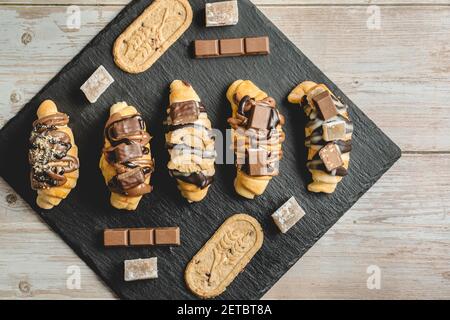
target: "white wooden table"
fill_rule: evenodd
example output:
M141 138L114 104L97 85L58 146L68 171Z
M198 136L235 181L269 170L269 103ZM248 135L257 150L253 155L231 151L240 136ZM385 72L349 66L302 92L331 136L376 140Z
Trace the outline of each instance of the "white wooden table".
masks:
M450 298L450 0L254 0L263 12L304 52L365 112L403 149L403 157L264 297L273 299L360 298L369 299L382 298ZM0 127L4 124L34 95L122 9L127 0L0 0ZM4 181L0 182L0 298L114 298L113 294L59 237L55 235L11 189ZM78 31L67 27L67 6L77 4L81 12L81 26ZM81 273L81 290L66 287L69 266L79 266ZM368 266L377 266L381 272L381 289L367 289ZM380 9L380 29L375 28L373 16Z

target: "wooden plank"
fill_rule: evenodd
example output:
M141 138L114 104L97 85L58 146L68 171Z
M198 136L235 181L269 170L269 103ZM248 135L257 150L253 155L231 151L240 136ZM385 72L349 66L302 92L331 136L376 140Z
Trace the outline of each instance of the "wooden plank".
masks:
M445 5L448 4L448 0L370 0L253 0L252 2L258 5L275 5L279 6L294 5L372 5L420 5L441 4ZM0 0L0 5L4 4L39 5L95 5L125 5L129 3L129 0L76 0L74 1L68 0Z
M450 10L444 6L383 7L381 13L381 30L369 30L366 25L367 15L365 7L262 7L265 13L365 112L405 151L450 151L450 139L441 139L450 135L450 127L438 124L450 122L450 109L448 105L450 68L445 67L450 56L447 44L450 40L450 33L441 31L450 28ZM1 25L0 30L5 36L0 39L0 126L7 121L85 45L114 17L121 8L113 6L99 7L82 7L82 27L78 30L69 30L66 25L66 7L47 7L3 6L0 15Z
M450 155L415 155L407 154L297 263L264 297L270 299L354 298L375 299L403 298L408 299L431 298L450 298L450 247L448 243L448 232L450 228ZM21 199L15 199L11 189L1 180L0 188L0 221L0 257L0 298L113 298L112 294L76 256L67 245L47 228ZM66 288L67 268L73 265L81 268L81 290L70 290ZM381 290L368 290L366 282L369 275L366 271L369 265L377 265L381 270Z

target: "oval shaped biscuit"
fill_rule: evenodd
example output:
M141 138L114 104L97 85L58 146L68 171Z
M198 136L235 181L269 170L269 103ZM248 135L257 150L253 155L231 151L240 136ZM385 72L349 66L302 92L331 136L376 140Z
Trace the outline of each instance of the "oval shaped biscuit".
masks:
M193 258L186 268L185 275L185 280L188 287L193 293L202 298L212 298L217 296L224 292L226 288L245 267L256 253L261 247L263 242L263 232L261 226L256 219L246 214L236 214L226 220L221 226Z
M131 73L141 73L151 67L165 52L188 28L192 22L193 16L192 8L187 0L155 0L116 40L113 49L113 54L116 65L124 71Z

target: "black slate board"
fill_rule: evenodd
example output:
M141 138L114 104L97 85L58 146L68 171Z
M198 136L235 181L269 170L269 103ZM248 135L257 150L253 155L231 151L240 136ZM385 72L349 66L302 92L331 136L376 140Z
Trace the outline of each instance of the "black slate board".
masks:
M138 75L128 75L115 67L111 54L112 45L117 36L150 4L151 0L133 1L78 55L0 131L0 174L31 206L122 299L161 299L194 298L186 288L183 277L185 265L228 216L234 213L243 212L253 215L261 222L265 233L264 246L220 298L237 299L258 299L365 193L400 156L400 149L384 134L248 0L240 0L240 23L233 27L207 29L203 27L204 1L191 0L195 15L193 24L183 37L146 72ZM191 82L205 103L214 126L224 132L230 109L225 97L226 88L236 79L250 79L276 99L287 120L285 128L287 138L284 147L284 158L281 164L281 175L272 181L264 195L253 201L242 199L233 190L234 165L218 165L216 180L205 200L197 204L188 204L180 196L173 180L169 178L166 168L167 153L164 147L163 120L168 99L168 84L175 79L183 79ZM332 196L308 193L305 188L310 178L305 169L304 126L306 120L301 109L286 102L286 96L297 83L307 79L324 83L348 104L355 127L350 172ZM152 181L155 191L143 199L136 213L126 213L113 209L109 204L109 193L103 182L98 163L103 141L102 132L111 105L118 101L125 101L139 107L154 138L152 147L157 163L157 170ZM43 211L35 205L35 193L29 188L29 167L27 162L28 138L38 105L46 98L54 99L62 112L70 114L72 127L80 150L81 174L78 186L60 206L50 211ZM182 232L182 246L171 248L133 248L105 249L102 245L102 229L117 227L169 226L180 225ZM257 35L270 35L272 55L268 56L203 60L192 59L191 42L197 38L206 39ZM159 279L130 283L123 282L123 259L158 256ZM78 88L101 63L108 69L116 81L95 105L90 105ZM285 235L280 234L269 215L293 194L308 214Z

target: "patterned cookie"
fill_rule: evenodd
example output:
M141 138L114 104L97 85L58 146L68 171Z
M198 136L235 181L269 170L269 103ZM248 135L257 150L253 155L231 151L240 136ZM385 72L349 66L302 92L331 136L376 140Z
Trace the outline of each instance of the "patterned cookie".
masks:
M257 220L250 216L245 214L236 214L226 220L211 238L195 256L188 265L185 272L185 280L188 287L193 293L202 298L212 298L217 296L224 292L226 288L245 267L256 253L261 247L263 242L263 232L261 227Z
M187 0L155 0L117 39L114 45L113 52L115 62L119 68L130 73L140 73L145 71L153 65L164 53L188 28L192 22L193 16L192 8Z

